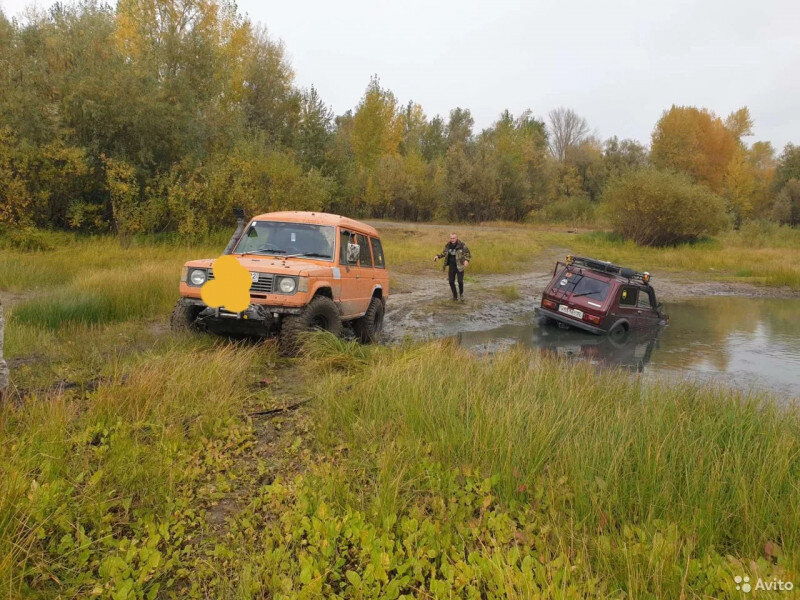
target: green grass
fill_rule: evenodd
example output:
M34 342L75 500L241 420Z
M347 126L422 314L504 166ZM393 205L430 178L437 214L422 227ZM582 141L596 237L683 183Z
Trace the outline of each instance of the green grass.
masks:
M170 237L148 236L134 238L125 246L114 236L81 236L62 233L46 232L53 246L52 250L34 251L0 246L0 290L18 292L26 290L49 289L71 283L77 276L86 276L98 270L116 270L127 273L149 265L172 270L174 274L179 274L183 262L191 258L213 258L221 253L227 241L224 231L207 238L188 241Z
M129 320L140 317L161 315L174 304L177 294L177 281L180 275L180 265L176 266L174 261L147 261L133 264L126 268L98 269L85 275L76 276L69 284L55 291L24 302L15 307L11 315L15 322L38 325L55 330L64 325L80 323L89 324Z
M459 497L471 476L490 479L489 504L502 514L546 504L537 529L553 541L549 549L572 558L578 582L599 581L605 591L623 590L631 597L677 597L686 590L684 567L693 572L692 594L700 594L703 585L722 585L715 570L731 568L726 556L755 560L759 569L773 570L763 559L765 543L776 542L783 552L778 569L797 569L800 552L800 420L796 412L777 408L768 396L752 396L691 384L670 385L638 383L619 372L596 372L591 366L562 363L515 349L484 362L450 345L442 343L374 351L366 359L359 348L329 350L339 357L316 382L317 415L326 446L347 448L329 498L341 511L364 510L377 528L387 518L412 514L420 504ZM356 352L349 364L341 355Z
M562 248L566 251L625 264L637 269L689 273L694 276L716 280L742 281L767 286L786 286L794 290L800 289L800 229L759 223L745 225L742 230L723 233L716 237L674 247L656 248L641 247L614 234L597 230L576 234L567 233L566 226L503 224L490 223L480 226L471 225L416 227L411 223L404 227L388 226L381 230L389 267L401 273L417 274L439 268L431 260L440 251L451 230L455 230L471 249L473 257L469 270L472 275L500 273L529 272L538 268L543 253L550 248Z
M6 355L12 359L12 399L0 408L0 596L12 598L253 598L543 597L562 598L736 598L733 575L798 580L800 538L800 422L796 413L777 408L767 396L746 397L720 388L640 382L612 372L554 362L517 349L483 360L444 343L371 348L322 336L312 340L306 357L286 363L276 359L272 345L231 345L211 336L171 334L166 325L184 259L216 256L226 241L221 234L191 245L171 236L133 238L125 248L114 238L55 234L46 241L0 248L0 290L7 295ZM487 273L529 271L548 249L561 248L648 268L798 287L798 232L762 225L673 249L642 249L605 233L568 234L556 227L493 226L457 228L475 253L471 278ZM407 279L430 268L450 228L412 228L385 228L384 237L390 267ZM249 418L249 410L294 403L296 394L313 400L307 407L284 415ZM510 284L498 292L511 301L520 291ZM278 373L284 387L256 384Z
M436 273L441 264L432 262L454 228L474 254L469 270L471 275L524 272L538 268L537 263L548 248L557 248L619 262L641 269L690 272L715 279L738 279L759 284L800 289L800 230L765 224L746 225L741 231L725 233L714 239L667 248L643 248L609 233L597 231L575 235L567 233L563 227L494 223L483 226L386 226L381 233L390 270L403 274ZM115 318L114 302L102 297L114 291L93 288L86 277L96 270L117 271L117 278L132 277L140 270L157 270L163 273L163 285L174 290L168 279L177 276L184 260L216 256L225 247L227 232L219 232L206 238L189 241L173 236L141 236L132 239L126 248L111 236L82 237L63 233L49 233L54 250L34 251L0 247L0 290L18 293L65 287L68 296L76 289L99 292L83 306L64 307L66 315L89 323ZM748 271L753 275L736 275Z
M630 265L634 268L649 270L660 269L671 272L687 272L717 280L734 280L739 279L752 283L770 286L787 286L795 290L800 289L800 230L782 226L765 235L759 235L750 228L723 234L717 238L665 248L652 248L642 247L602 232L594 232L575 236L569 247L578 254L586 254L606 260ZM738 275L747 271L752 275Z
M393 227L379 228L389 267L404 273L420 273L426 271L434 272L441 269L441 262L433 264L433 257L442 251L451 231L455 231L467 244L475 259L470 264L469 271L473 274L522 272L529 269L531 260L543 250L544 246L531 229L520 226L506 226L502 230L463 225L455 227L437 226L433 227L415 228L413 224L401 228Z
M242 411L255 394L247 385L271 359L271 347L237 347L218 343L210 348L198 347L193 338L177 338L166 348L127 360L112 361L105 377L93 392L55 391L29 397L21 406L0 405L0 436L9 442L0 447L0 585L4 598L154 597L160 586L173 585L176 574L186 567L186 545L203 525L202 511L212 503L224 481L224 472L249 433ZM266 401L269 392L257 392Z

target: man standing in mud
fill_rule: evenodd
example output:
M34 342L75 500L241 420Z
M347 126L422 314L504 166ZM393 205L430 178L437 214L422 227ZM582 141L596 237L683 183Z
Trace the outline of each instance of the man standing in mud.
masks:
M449 242L445 245L443 252L434 257L434 263L441 258L445 258L443 269L449 269L448 278L454 301L459 300L464 301L464 272L471 259L471 254L468 248L463 241L459 240L457 234L451 233L449 238ZM458 281L458 291L456 287L456 277Z

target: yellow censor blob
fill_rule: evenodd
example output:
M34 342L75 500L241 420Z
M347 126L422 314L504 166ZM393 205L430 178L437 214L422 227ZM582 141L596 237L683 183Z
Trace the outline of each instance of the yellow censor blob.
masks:
M240 312L245 310L250 304L249 290L252 282L250 272L239 263L235 256L223 255L215 260L212 267L214 275L214 279L206 282L201 288L201 297L204 303L213 308L224 308L232 312Z

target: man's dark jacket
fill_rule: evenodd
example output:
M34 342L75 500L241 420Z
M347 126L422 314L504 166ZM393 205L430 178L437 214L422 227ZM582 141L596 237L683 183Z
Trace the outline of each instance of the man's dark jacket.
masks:
M456 266L459 271L463 271L465 267L464 263L471 260L471 254L468 248L464 242L459 240L453 245L449 242L445 245L443 251L437 256L440 258L449 257L450 251L453 250L455 251ZM443 264L443 271L447 268L449 261L446 259Z

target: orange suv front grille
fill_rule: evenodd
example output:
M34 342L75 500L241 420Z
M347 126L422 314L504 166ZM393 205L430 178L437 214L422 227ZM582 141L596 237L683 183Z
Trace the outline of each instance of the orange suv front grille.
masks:
M273 289L274 275L272 274L259 273L259 277L258 281L251 284L250 293L271 293ZM207 271L208 280L213 280L214 276L212 270Z

